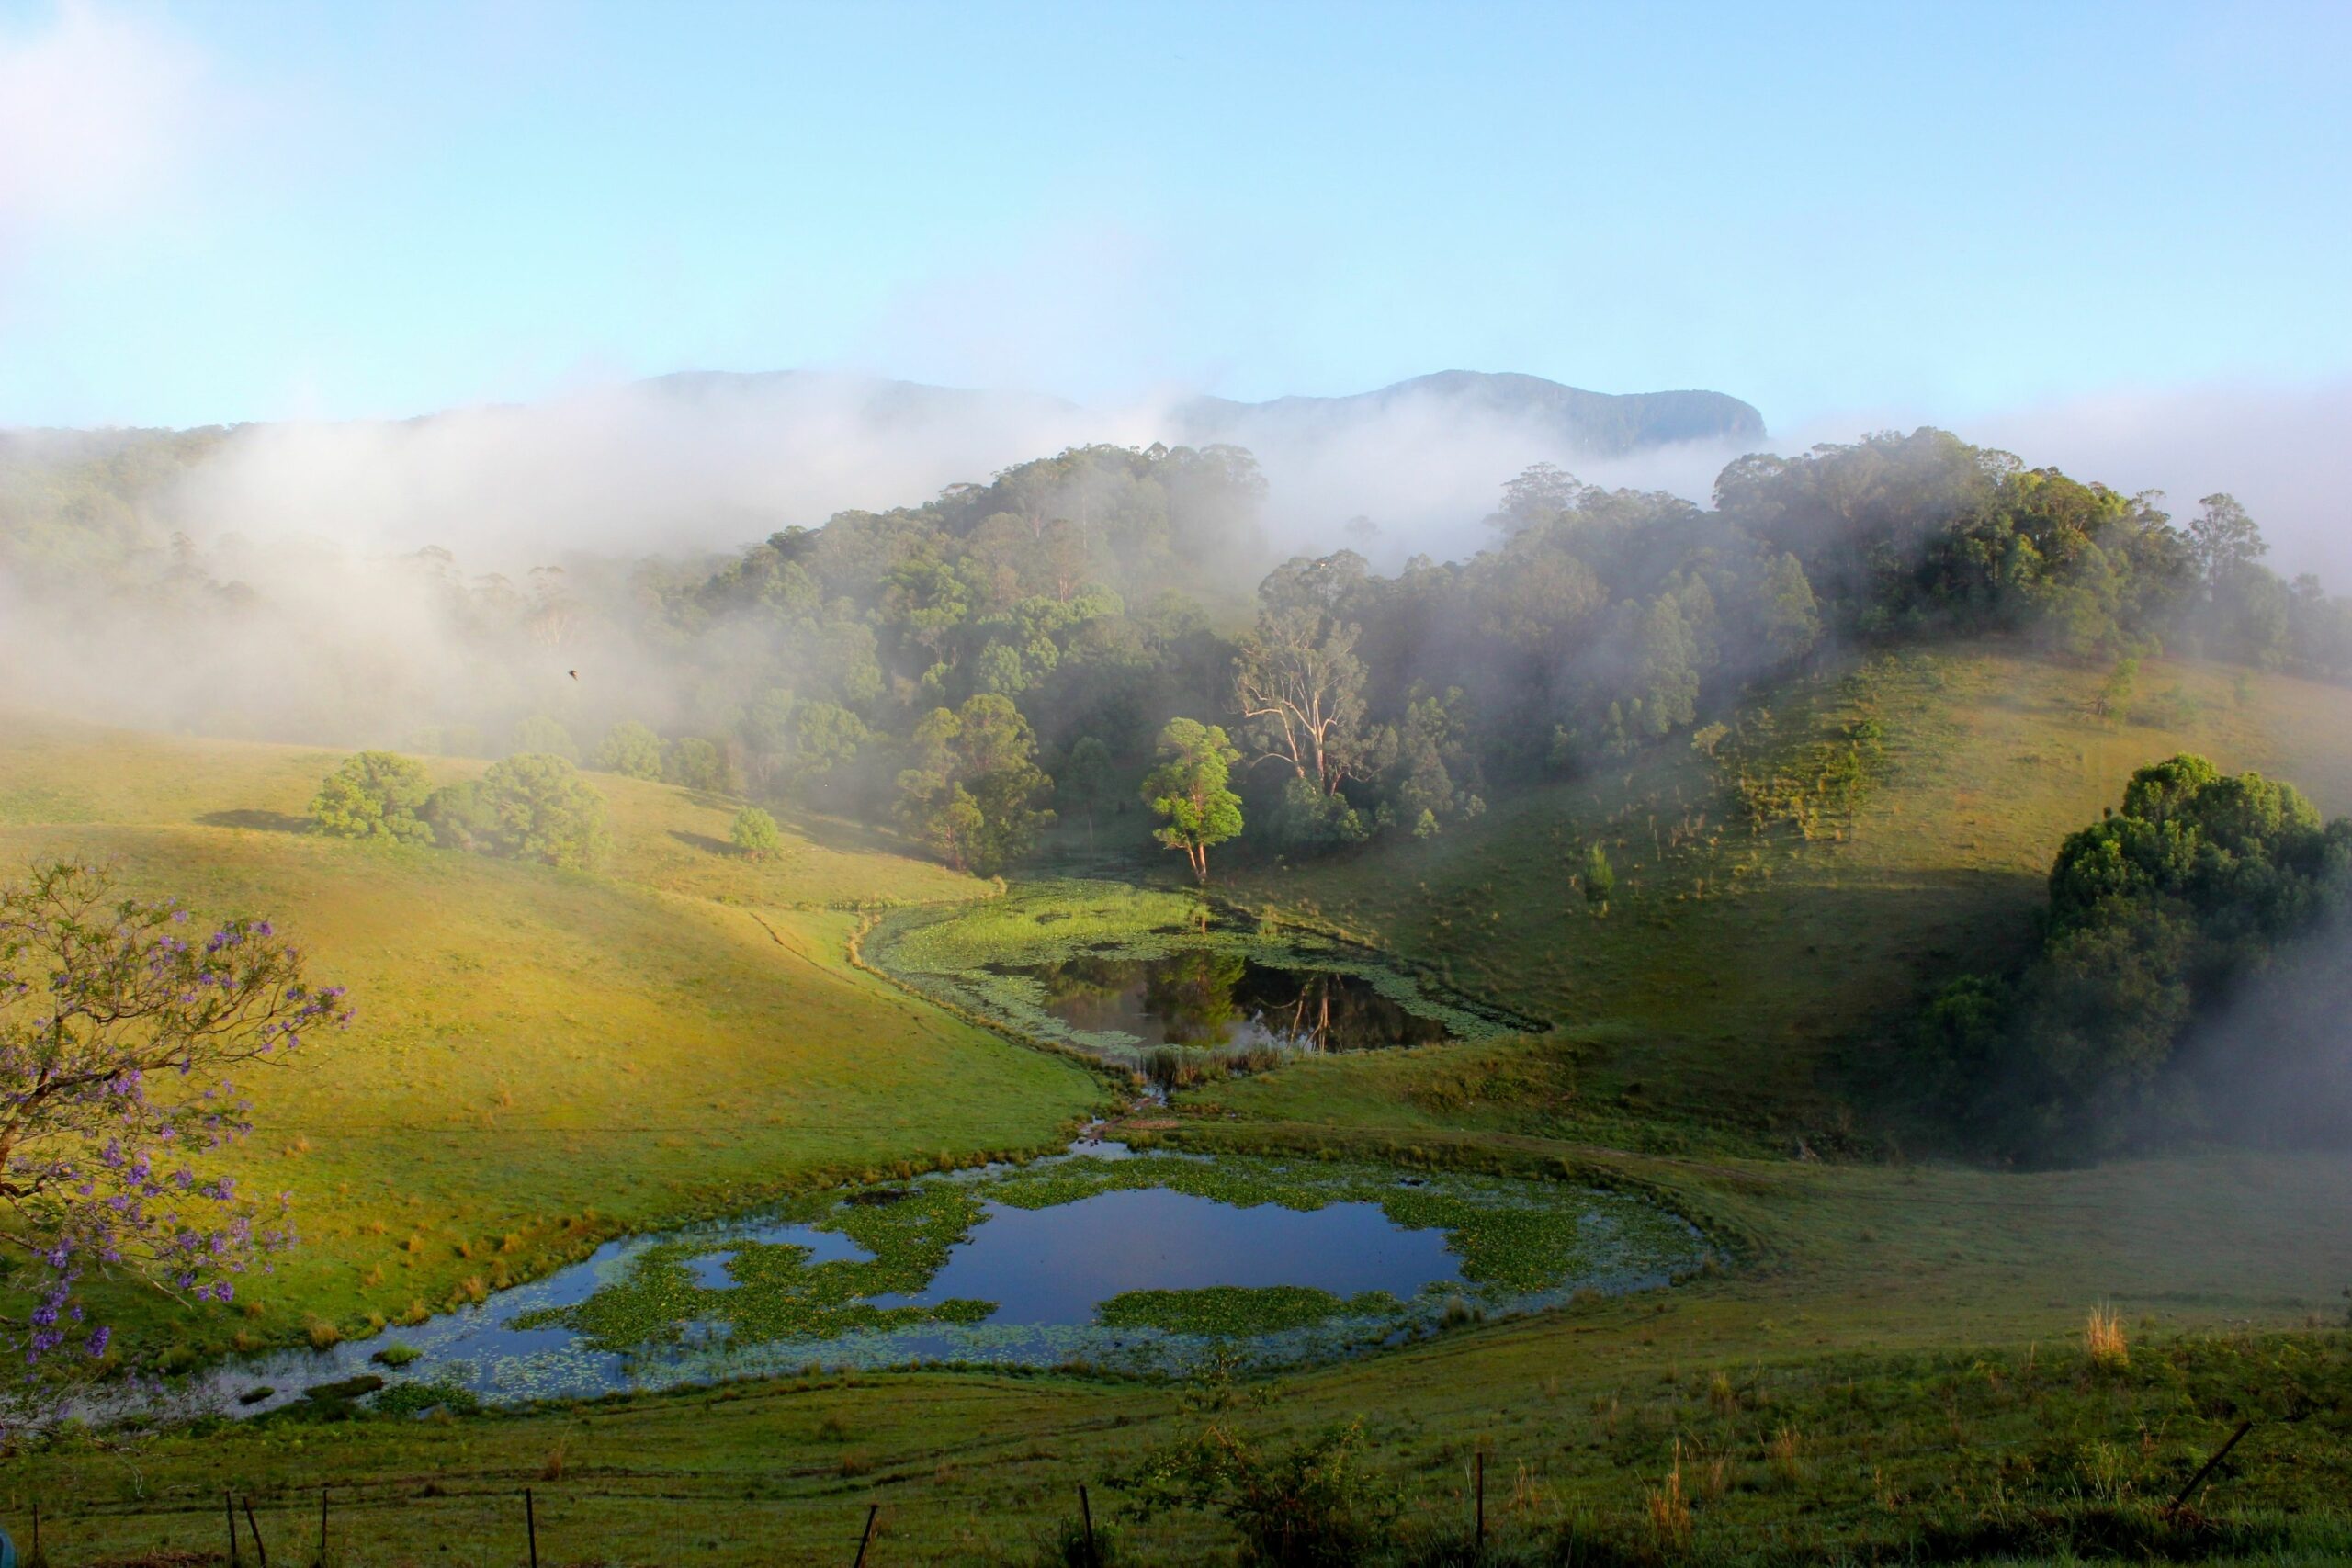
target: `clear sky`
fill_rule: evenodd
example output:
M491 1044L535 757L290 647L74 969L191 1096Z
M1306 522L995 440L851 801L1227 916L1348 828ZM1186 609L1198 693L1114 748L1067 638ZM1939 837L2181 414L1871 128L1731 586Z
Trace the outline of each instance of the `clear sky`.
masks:
M1242 396L1355 390L1438 367L1521 369L1604 390L1704 386L1747 397L1779 427L1851 409L1995 410L2120 389L2333 382L2352 372L2351 7L2117 5L1586 6L468 4L118 6L0 0L0 423L165 423L401 414L684 367L848 367L946 382L1025 385L1093 401L1182 384Z

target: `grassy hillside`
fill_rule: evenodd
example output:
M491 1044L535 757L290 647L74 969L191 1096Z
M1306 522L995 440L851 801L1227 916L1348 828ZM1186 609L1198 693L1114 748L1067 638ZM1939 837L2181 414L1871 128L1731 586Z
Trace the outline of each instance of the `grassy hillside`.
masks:
M1347 926L1562 1027L1549 1036L1326 1057L1202 1088L1129 1130L1197 1151L1306 1150L1638 1186L1711 1227L1727 1265L1675 1291L1485 1325L1237 1395L1224 1418L1275 1447L1360 1420L1370 1470L1406 1498L1408 1529L1460 1542L1474 1454L1487 1454L1489 1520L1503 1546L1577 1534L1623 1562L2171 1560L2323 1563L2352 1552L2339 1501L2352 1476L2352 1338L2339 1326L2352 1267L2352 1168L2336 1156L2210 1150L2035 1174L1878 1156L1914 1140L1867 1082L1871 1051L1925 984L2022 937L2057 839L2115 799L2131 767L2185 748L2293 779L2331 812L2352 808L2352 693L2166 664L2142 673L2145 723L2092 716L2100 673L1982 648L1912 654L1856 678L1839 670L1776 703L1771 739L1657 751L1611 775L1518 798L1437 840L1253 880L1231 891ZM310 1538L319 1485L333 1483L339 1521L389 1561L513 1562L521 1541L515 1491L535 1487L544 1551L561 1562L844 1562L878 1503L877 1562L1029 1562L1088 1483L1099 1518L1117 1512L1116 1469L1199 1427L1199 1398L1146 1383L940 1372L805 1379L441 1421L264 1422L163 1438L140 1451L138 1481L71 1449L28 1454L0 1485L0 1510L40 1494L82 1562L152 1549L217 1550L219 1486L252 1489L273 1542ZM757 1016L749 976L775 974L746 912L682 893L422 854L377 856L290 835L180 824L107 840L238 887L249 847L368 987L441 987L374 1044L381 1072L346 1102L429 1115L465 1061L456 1033L560 1018L565 1066L603 1065L623 1018ZM449 1213L491 1201L464 1164L528 1114L560 1155L500 1154L501 1180L568 1213L628 1199L650 1213L699 1197L663 1181L731 1158L700 1130L586 1133L642 1087L580 1085L570 1069L498 1106L499 1078L477 1076L429 1139L382 1145L450 1184ZM821 1051L794 1067L868 1145L949 1122L1026 1126L1088 1096L1050 1060L1000 1052L837 971L842 913L781 908L758 911L805 954L795 1000L834 996L844 1020L899 1005L896 1095L825 1078ZM315 1193L356 1229L322 1246L346 1270L390 1260L386 1290L488 1220L371 1234L368 1223L402 1213L356 1127L342 1138L352 1194ZM1817 778L1824 751L1869 717L1883 736L1857 786L1758 834L1725 808L1727 779ZM1134 1561L1199 1561L1233 1539L1216 1520L1181 1514L1122 1525ZM1600 918L1568 879L1594 837L1610 845L1621 889ZM481 904L481 931L429 935L412 964L402 913ZM2185 1515L2162 1506L2242 1420L2256 1425ZM2106 1303L2132 1341L2120 1364L2086 1354L2085 1314ZM563 1000L519 997L497 942L521 942ZM697 1124L736 1094L641 1086ZM815 1114L787 1104L775 1146L821 1147ZM570 999L614 961L646 968L595 1005ZM316 1135L273 1168L316 1174L330 1146ZM6 845L95 830L8 828ZM1690 1515L1659 1509L1671 1478ZM704 809L649 795L647 813Z
M372 1314L394 1319L578 1254L602 1236L751 1197L823 1172L863 1171L1046 1145L1101 1096L1097 1083L1070 1064L1009 1045L855 970L844 954L858 917L831 905L977 897L986 886L916 860L793 838L777 860L754 866L722 850L730 807L660 785L591 774L612 806L617 849L601 875L327 840L301 833L300 812L335 753L17 723L0 746L0 863L78 856L110 864L138 891L177 894L202 911L268 913L300 939L318 974L351 987L360 1015L351 1031L317 1039L296 1062L250 1074L258 1133L233 1157L254 1187L293 1191L304 1245L247 1294L244 1313L174 1322L203 1348L300 1335L314 1319L355 1330Z
M1839 1047L1866 1051L1933 983L2018 950L2060 839L2117 802L2133 767L2186 750L2292 780L2330 814L2352 810L2352 690L2166 660L2144 666L2130 716L2099 718L2093 711L2105 671L1982 646L1919 650L1824 674L1773 696L1768 742L1659 747L1602 774L1510 798L1480 819L1343 861L1246 876L1227 888L1238 900L1301 910L1436 964L1463 985L1566 1027L1581 1065L1581 1111L1731 1124L1763 1138L1837 1138L1863 1091L1836 1065ZM1755 832L1732 796L1739 772L1810 785L1850 727L1870 718L1883 734L1852 797L1819 798L1808 830L1784 820ZM1592 913L1574 878L1593 841L1605 845L1620 885L1605 918ZM1237 1103L1295 1099L1297 1080L1283 1074L1234 1090ZM1315 1063L1305 1071L1344 1079L1356 1068Z

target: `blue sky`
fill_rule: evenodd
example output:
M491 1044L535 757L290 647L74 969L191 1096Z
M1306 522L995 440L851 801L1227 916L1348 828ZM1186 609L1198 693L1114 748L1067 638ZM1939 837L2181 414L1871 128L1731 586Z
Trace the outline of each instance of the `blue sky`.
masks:
M1239 396L1347 391L1446 367L1526 370L1609 391L1703 385L1748 397L1777 427L1881 408L1962 417L2122 390L2335 384L2352 371L2352 96L2341 87L2352 9L2144 6L1374 6L73 5L0 0L0 423L162 423L402 414L685 367L849 367L940 381L1024 385L1096 401L1180 385Z

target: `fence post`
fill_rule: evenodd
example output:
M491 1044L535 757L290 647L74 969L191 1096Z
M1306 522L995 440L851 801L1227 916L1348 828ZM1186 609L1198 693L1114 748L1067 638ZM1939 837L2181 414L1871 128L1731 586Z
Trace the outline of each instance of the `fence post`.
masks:
M1479 1449L1475 1455L1476 1496L1475 1540L1478 1550L1482 1554L1486 1540L1486 1521L1484 1499L1484 1450Z
M257 1557L261 1568L267 1568L266 1543L259 1530L248 1494L242 1501L249 1529L255 1545Z
M1078 1489L1081 1506L1081 1515L1088 1568L1101 1568L1101 1560L1091 1516L1091 1505L1086 1485L1080 1483Z
M530 1568L537 1568L538 1561L537 1551L535 1506L531 1488L526 1487L523 1490L526 1503L526 1527Z
M230 1491L224 1488L223 1495L224 1517L227 1526L230 1551L228 1562L235 1568L242 1562L239 1540L235 1529L235 1515L233 1503Z
M869 1505L868 1514L856 1554L854 1568L864 1568L867 1551L874 1529L878 1508L877 1505Z
M318 1552L318 1568L327 1568L328 1555L328 1487L322 1483L321 1493L320 1528Z

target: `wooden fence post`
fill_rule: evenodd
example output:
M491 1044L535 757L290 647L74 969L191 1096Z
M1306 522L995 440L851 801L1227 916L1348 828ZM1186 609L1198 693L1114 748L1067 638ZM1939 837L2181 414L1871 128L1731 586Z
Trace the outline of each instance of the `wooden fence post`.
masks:
M239 1539L235 1528L235 1515L233 1503L230 1491L224 1488L223 1495L224 1517L227 1526L230 1551L228 1560L233 1568L240 1564L242 1561Z
M854 1568L864 1568L867 1551L874 1530L878 1509L878 1505L869 1505L869 1509L854 1562Z
M328 1557L328 1523L329 1488L322 1483L321 1491L320 1528L317 1563L317 1568L327 1568Z
M266 1548L251 1506L250 1496L246 1495L243 1500L243 1506L251 1534L254 1543L260 1568L267 1568Z
M1484 1498L1484 1450L1479 1449L1475 1454L1475 1540L1478 1551L1482 1553L1486 1540L1486 1518Z
M1101 1557L1091 1516L1091 1506L1086 1486L1082 1483L1078 1487L1081 1508L1081 1516L1088 1568L1101 1568Z
M526 1503L526 1525L530 1568L537 1568L538 1562L536 1541L536 1528L535 1506L532 1490L527 1487L523 1490Z

